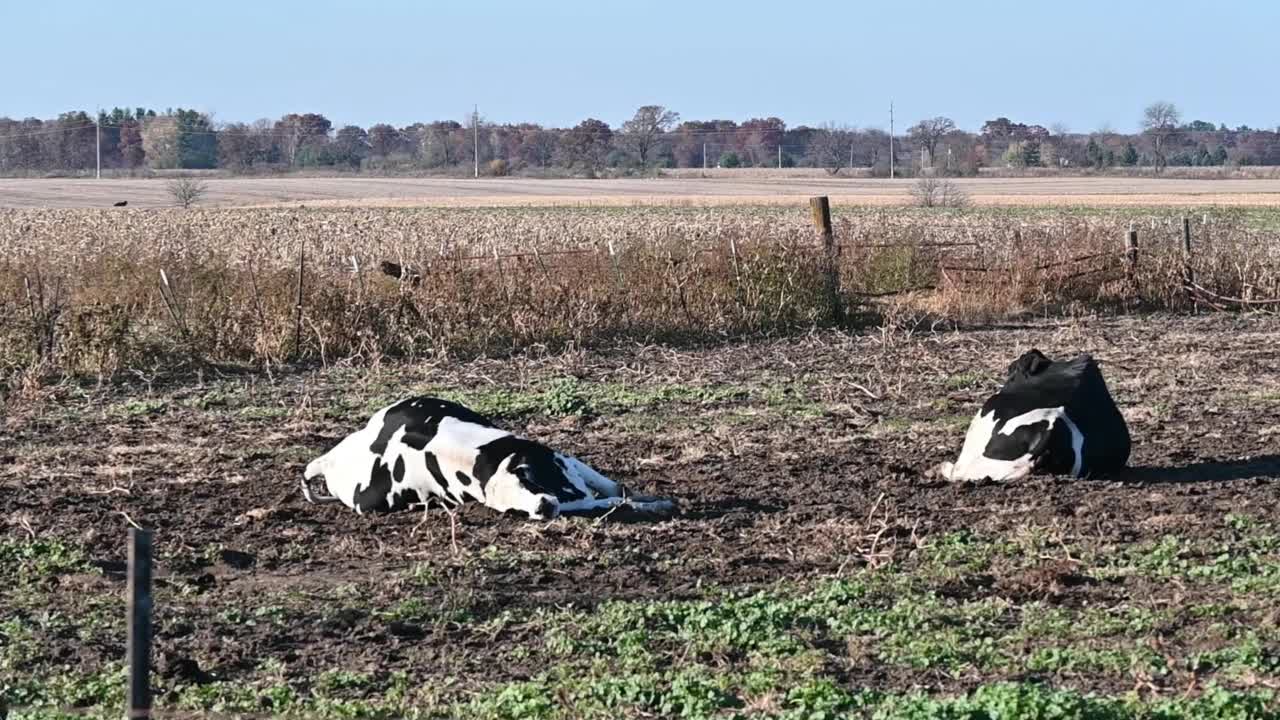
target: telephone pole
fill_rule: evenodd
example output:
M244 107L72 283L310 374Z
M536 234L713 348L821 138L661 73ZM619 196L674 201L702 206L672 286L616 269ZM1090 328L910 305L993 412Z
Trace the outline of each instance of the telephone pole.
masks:
M95 142L96 162L95 179L100 179L101 173L101 118L102 116L101 109L99 109L95 121Z
M478 179L479 174L478 169L479 165L478 146L478 104L473 108L473 148L474 170L474 177Z
M895 176L894 143L894 126L893 103L891 100L890 108L889 156L890 172L890 177L892 180Z
M702 166L704 170L707 169L707 144L705 141L702 145Z

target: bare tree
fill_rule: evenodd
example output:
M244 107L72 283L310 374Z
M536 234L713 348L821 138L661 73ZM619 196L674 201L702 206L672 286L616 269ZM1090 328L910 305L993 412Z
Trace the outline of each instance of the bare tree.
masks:
M166 188L171 197L177 205L186 208L199 201L207 191L207 185L197 178L183 176L171 180L166 184Z
M679 114L657 105L647 105L639 108L631 120L624 122L621 128L622 137L625 144L636 156L641 167L647 167L648 163L663 135L671 130L679 120Z
M823 167L831 175L837 175L841 168L850 164L850 151L854 135L847 126L838 126L829 123L825 123L812 134L808 147L809 160L816 167Z
M1167 164L1165 153L1165 142L1177 128L1180 121L1180 112L1171 102L1159 101L1148 106L1144 111L1141 126L1144 132L1152 137L1157 172L1161 172Z
M931 167L935 156L938 142L946 135L956 129L954 121L949 118L940 116L923 120L911 127L908 131L913 140L927 149Z
M969 197L957 184L945 179L940 179L934 176L923 176L908 190L918 207L934 207L963 208L969 204Z

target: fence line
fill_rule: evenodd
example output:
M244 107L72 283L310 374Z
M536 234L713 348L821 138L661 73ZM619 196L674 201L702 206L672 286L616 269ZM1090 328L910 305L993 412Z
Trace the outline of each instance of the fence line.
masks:
M927 249L981 248L982 244L975 241L919 242L841 242L835 238L835 225L830 218L829 200L825 195L811 198L815 228L821 244L798 243L792 249L819 254L829 263L830 286L838 289L836 293L870 299L938 289L937 283L918 284L892 290L871 292L842 288L841 256L845 250L900 248L916 250ZM947 274L1012 274L1020 270L1040 272L1057 268L1075 266L1097 260L1119 258L1132 281L1140 254L1137 229L1132 227L1124 236L1122 248L1046 262L1023 268L1004 266L937 264L935 269L947 282L956 282ZM1280 305L1280 299L1236 298L1218 294L1194 283L1194 276L1190 218L1184 217L1182 224L1183 287L1190 300L1202 302L1218 309L1227 304L1261 307ZM534 257L544 269L571 269L572 265L544 263L542 257L554 257L609 254L616 267L618 251L611 242L608 247L526 251L477 255L440 256L443 262L496 261ZM731 237L727 252L723 244L690 248L688 255L708 254L732 258L737 284L741 283L741 253ZM409 279L416 287L423 273L431 271L429 261L425 270L407 268L390 261L383 261L382 272L396 279ZM1069 280L1117 269L1112 265L1078 270L1056 279ZM1026 225L1021 225L1013 231L1014 249L1025 248L1022 232ZM962 284L990 284L999 280L979 281L975 278L959 279ZM832 317L842 316L842 307L832 300ZM359 265L352 257L354 271L359 273Z

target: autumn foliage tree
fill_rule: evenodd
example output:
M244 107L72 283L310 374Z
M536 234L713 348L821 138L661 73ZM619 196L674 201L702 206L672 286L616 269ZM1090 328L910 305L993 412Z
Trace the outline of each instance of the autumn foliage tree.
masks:
M590 175L594 176L604 169L612 145L613 131L607 123L590 117L565 133L561 141L561 153L567 167L573 168L578 167L585 169Z
M653 156L658 145L679 120L679 114L658 105L647 105L639 108L633 117L621 126L621 136L625 145L635 157L642 168L647 167Z
M332 123L322 115L314 113L297 114L292 113L284 116L274 124L273 133L280 146L282 159L291 166L298 164L300 155L304 149L313 149L327 142Z

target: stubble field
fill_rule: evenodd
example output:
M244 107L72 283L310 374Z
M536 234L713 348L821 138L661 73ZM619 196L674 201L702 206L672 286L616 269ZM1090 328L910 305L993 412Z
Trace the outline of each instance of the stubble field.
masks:
M282 206L335 207L642 205L713 206L759 204L788 205L811 195L829 195L833 203L845 205L894 206L910 204L913 180L831 178L822 171L769 171L762 173L711 170L704 174L683 170L678 177L631 179L423 178L335 177L211 178L201 205L219 207L278 207ZM961 178L953 181L979 206L1076 206L1109 207L1210 205L1256 207L1280 204L1280 179L1205 179L1134 177L1063 177L1055 178ZM163 179L0 179L0 208L64 208L107 207L123 199L136 209L173 205Z
M54 717L54 706L115 716L122 701L124 537L130 521L156 530L156 703L169 712L264 716L549 718L588 717L1085 717L1234 718L1275 716L1272 691L1280 681L1280 510L1280 325L1272 315L1211 314L1026 321L959 331L890 329L737 341L698 351L643 343L606 351L245 374L209 373L189 380L62 387L42 402L15 407L4 420L0 483L5 499L0 555L0 689L21 717ZM669 522L633 522L625 516L529 523L471 508L461 515L456 552L443 514L360 517L339 508L306 505L296 488L302 467L388 400L416 392L443 393L581 458L639 491L677 497L682 512ZM968 419L1013 357L1032 346L1054 356L1089 350L1096 356L1135 437L1132 471L1104 480L1037 479L1013 484L944 484L926 470L957 452Z

